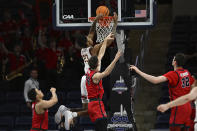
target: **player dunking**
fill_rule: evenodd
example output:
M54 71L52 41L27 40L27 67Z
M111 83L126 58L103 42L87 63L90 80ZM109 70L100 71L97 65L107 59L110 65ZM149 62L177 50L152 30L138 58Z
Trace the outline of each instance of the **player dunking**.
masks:
M62 130L66 129L67 130L71 129L70 128L70 124L72 123L72 119L76 117L78 117L88 115L88 111L87 109L89 100L87 99L89 98L85 98L85 100L82 96L82 99L83 107L78 109L77 108L75 109L69 109L63 105L60 106L55 116L55 120L58 125L60 125L59 129L60 128ZM104 55L106 48L107 44L109 41L113 41L114 40L114 36L113 34L109 34L105 39L100 49L98 57L99 57L101 60ZM83 85L84 84L86 84L86 78L84 82L85 83L82 83L83 88L85 88L86 91L86 87L87 86ZM88 95L87 96L88 93L86 92L87 97Z
M31 89L28 93L28 98L33 101L32 106L32 126L31 131L44 131L48 129L48 108L49 108L56 104L58 101L56 93L56 89L55 88L51 88L50 91L52 94L52 96L50 100L43 100L44 95L43 94L40 90L36 89Z
M176 99L181 96L188 94L190 92L192 84L194 83L194 79L190 74L188 70L184 69L183 68L185 58L184 54L179 53L174 56L172 63L172 64L174 68L174 71L171 71L161 76L156 77L154 76L149 75L141 71L136 67L132 65L130 67L131 70L135 70L135 72L150 82L154 84L157 84L162 82L166 82L168 81L169 88L170 100L172 101ZM170 124L170 131L187 131L191 121L190 119L192 110L190 102L188 102L184 104L184 105L172 108L171 113L169 124Z
M114 25L112 31L112 33L107 37L105 39L103 43L97 44L96 45L92 47L93 43L93 39L95 32L96 24L99 19L102 18L102 15L98 15L93 23L89 33L87 37L83 37L79 42L83 42L81 43L88 46L87 48L82 48L81 53L82 59L83 57L85 67L84 68L85 73L87 73L87 71L89 68L88 60L89 60L91 56L96 56L100 54L99 52L103 45L109 46L112 42L115 39L113 38L116 31L117 23L117 18L118 18L116 13L114 13ZM87 109L89 100L87 98L86 80L86 76L84 75L81 80L81 94L82 98L81 98L83 106L82 108L78 109L71 109L71 111L68 110L68 108L62 105L59 108L55 116L55 119L56 123L60 125L60 129L62 127L68 130L70 129L70 124L72 120L72 118L88 115ZM105 46L103 51L101 51L104 55L105 49L106 47Z

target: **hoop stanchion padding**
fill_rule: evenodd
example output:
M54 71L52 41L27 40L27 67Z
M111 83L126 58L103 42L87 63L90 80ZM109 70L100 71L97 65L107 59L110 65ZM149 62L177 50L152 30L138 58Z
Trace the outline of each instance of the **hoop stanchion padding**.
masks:
M96 42L97 42L99 43L104 41L104 40L112 31L114 23L114 20L112 16L108 16L110 17L103 17L102 19L98 20L98 22L96 24L96 28L97 38ZM91 22L95 22L94 21L96 17L89 17L89 21Z

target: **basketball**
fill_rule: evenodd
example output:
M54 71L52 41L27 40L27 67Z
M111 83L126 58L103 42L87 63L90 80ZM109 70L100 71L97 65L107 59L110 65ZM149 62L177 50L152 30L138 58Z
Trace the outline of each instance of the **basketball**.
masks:
M104 16L108 16L109 14L109 9L105 6L99 6L96 11L96 15L101 14Z

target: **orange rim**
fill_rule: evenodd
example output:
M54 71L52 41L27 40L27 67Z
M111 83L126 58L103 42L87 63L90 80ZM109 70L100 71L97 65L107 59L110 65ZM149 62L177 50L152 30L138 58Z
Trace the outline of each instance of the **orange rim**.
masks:
M111 16L106 16L108 17L104 17L98 21L101 27L102 25L102 27L105 26L109 26L109 25L113 19L113 17ZM88 18L90 22L93 22L94 21L96 17L90 17Z

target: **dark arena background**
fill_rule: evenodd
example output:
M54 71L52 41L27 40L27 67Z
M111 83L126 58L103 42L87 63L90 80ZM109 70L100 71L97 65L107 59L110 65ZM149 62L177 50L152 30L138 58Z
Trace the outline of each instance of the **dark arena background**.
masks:
M0 0L0 79L0 131L29 131L32 127L32 104L27 97L27 93L30 88L29 84L35 88L39 89L43 92L45 100L49 100L52 95L49 88L55 87L58 101L55 105L48 109L48 131L58 131L59 127L55 120L55 115L60 105L64 105L70 109L82 107L80 86L81 78L84 74L84 62L81 56L81 50L84 46L79 39L83 36L87 36L92 23L88 17L96 17L96 11L97 7L103 5L107 6L110 12L109 16L113 16L113 12L117 12L118 18L117 32L122 38L118 38L115 34L115 39L111 45L106 48L105 54L102 60L101 72L105 70L114 58L118 50L122 49L124 53L120 58L111 74L103 79L103 87L105 92L103 96L103 101L107 115L107 131L170 131L169 121L171 111L170 109L163 113L157 110L158 105L166 103L170 101L168 86L168 81L160 84L152 84L146 80L140 75L133 70L129 70L130 65L134 65L144 72L154 76L160 76L170 71L174 70L172 63L174 56L178 53L184 53L185 57L185 63L183 67L189 71L193 77L197 78L197 0L191 0L187 1L185 0ZM74 121L74 125L69 129L73 131L95 131L95 125L88 116L77 117ZM193 113L190 120L194 123L195 113L195 104L191 101ZM194 125L191 124L190 131L194 131ZM92 39L96 41L98 34ZM35 76L34 71L38 71Z

